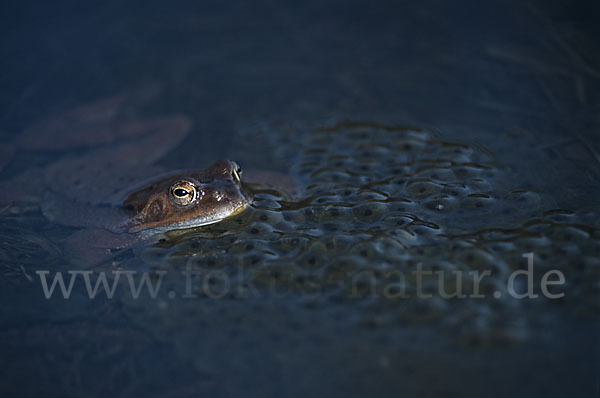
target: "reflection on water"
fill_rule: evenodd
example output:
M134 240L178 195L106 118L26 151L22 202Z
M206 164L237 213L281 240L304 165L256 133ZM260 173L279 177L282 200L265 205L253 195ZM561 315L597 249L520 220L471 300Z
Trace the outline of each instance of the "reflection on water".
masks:
M557 5L474 5L469 13L434 1L413 5L320 4L309 2L302 9L283 3L269 3L168 7L150 2L144 14L109 1L92 14L66 10L59 29L54 9L38 22L47 32L42 53L33 56L32 10L19 9L24 26L6 22L2 51L13 56L1 79L8 89L0 117L0 286L3 316L0 326L3 358L2 389L12 396L46 395L267 396L450 396L563 396L576 390L587 397L597 391L600 258L599 187L596 44L578 11L564 17L582 20L581 28L552 24L563 9ZM163 170L206 167L218 158L232 158L245 168L283 172L297 182L295 197L270 187L252 185L253 203L246 211L213 226L131 243L127 235L106 235L119 192ZM74 285L67 300L57 284L51 299L45 299L39 271L47 271L48 283L59 272ZM84 276L96 283L102 274L119 283L111 300L102 293L90 300ZM161 286L154 298L145 288L136 299L127 287L128 275L138 284L144 273ZM54 47L68 68L39 62ZM544 280L558 281L543 291Z

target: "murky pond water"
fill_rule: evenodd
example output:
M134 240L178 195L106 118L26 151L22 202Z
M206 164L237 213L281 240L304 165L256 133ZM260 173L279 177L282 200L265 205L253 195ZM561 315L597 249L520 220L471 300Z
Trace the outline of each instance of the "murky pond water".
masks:
M171 8L153 4L141 19L130 8L117 16L109 3L92 16L80 11L53 11L67 20L60 30L50 18L41 21L53 29L45 44L57 43L81 29L86 44L72 38L66 43L80 55L61 54L73 67L32 67L40 76L8 66L5 81L13 98L3 112L0 151L0 289L2 293L2 388L8 395L95 396L310 396L557 396L598 394L600 287L600 165L597 115L598 53L580 8L567 15L582 27L551 28L561 6L475 6L469 15L435 2L415 7L350 5L307 4L303 9L274 4ZM270 184L244 184L252 203L242 212L210 226L145 237L114 230L124 192L150 177L175 169L201 169L221 158L234 159L246 170L269 171ZM35 12L22 9L23 26L8 25L4 51L27 63L15 43L32 44L26 31ZM10 75L29 89L10 86ZM65 285L51 283L59 272ZM61 296L73 280L68 300ZM98 81L88 86L79 83L93 78Z

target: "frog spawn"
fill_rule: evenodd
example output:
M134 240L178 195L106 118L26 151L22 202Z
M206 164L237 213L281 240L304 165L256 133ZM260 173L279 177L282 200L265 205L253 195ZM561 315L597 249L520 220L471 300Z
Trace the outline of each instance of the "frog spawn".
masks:
M366 327L382 327L395 324L437 324L467 344L506 343L528 339L531 325L541 321L534 309L566 302L584 313L598 313L599 307L586 298L598 293L597 282L600 270L593 259L600 249L600 236L593 224L594 213L561 212L543 208L543 195L518 186L487 153L472 145L444 140L429 131L354 123L343 123L324 128L301 131L304 142L294 156L289 155L291 172L305 187L303 196L293 202L271 190L256 190L253 206L240 215L210 227L181 234L141 253L141 257L150 267L179 269L190 264L199 272L196 294L211 298L216 291L228 297L287 296L310 308L338 306L357 308L355 321ZM537 299L530 302L513 298L507 292L507 278L514 270L526 268L523 253L535 252L536 285L546 270L557 269L580 282L577 287L569 286L569 297L563 300ZM586 266L578 266L578 258L555 250L566 243L570 234L586 236ZM463 295L475 294L470 272L491 272L478 286L483 299L444 298L442 294L452 295L460 278ZM414 273L418 267L424 272L423 289L431 298L418 298ZM230 278L211 280L207 291L204 276L215 270ZM281 137L272 133L269 139L293 141L293 137Z

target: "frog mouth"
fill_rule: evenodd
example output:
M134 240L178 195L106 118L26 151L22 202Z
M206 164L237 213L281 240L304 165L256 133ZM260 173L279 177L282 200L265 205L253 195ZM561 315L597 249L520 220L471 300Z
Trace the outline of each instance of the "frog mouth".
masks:
M160 222L151 223L133 226L128 229L127 233L140 233L143 237L147 237L161 233L164 233L172 230L189 229L205 226L217 223L242 212L245 208L249 206L249 201L245 200L240 200L240 201L233 203L224 210L208 216L202 216L189 219L167 225L160 225Z

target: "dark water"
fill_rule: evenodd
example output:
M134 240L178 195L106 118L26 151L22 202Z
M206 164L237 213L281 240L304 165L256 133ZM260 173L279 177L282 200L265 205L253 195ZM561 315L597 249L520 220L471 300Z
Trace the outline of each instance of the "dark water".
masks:
M104 3L91 6L73 2L3 5L1 26L0 195L1 387L4 396L343 396L599 396L600 231L599 48L596 5L555 2L417 2L308 2L298 3L266 2ZM79 239L106 211L105 196L161 170L204 167L222 157L234 159L247 169L277 170L295 179L300 194L292 198L268 188L257 189L251 208L219 224L121 248L120 243ZM112 299L102 293L90 300L80 272L68 300L58 290L46 300L38 272L76 271L98 272L137 271L164 278L155 298L146 291L133 298L124 273ZM109 260L97 264L77 256L93 247L111 248ZM150 135L109 138L114 131L137 131L133 125L158 130L159 144ZM531 281L536 298L518 298L529 289L523 274L510 285L513 272L526 269L532 257ZM114 108L83 108L52 123L46 121L104 98L113 98ZM540 287L547 272L565 277L544 295ZM488 271L476 291L471 275ZM446 297L459 287L468 298ZM192 123L188 134L183 133L182 119Z

